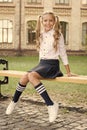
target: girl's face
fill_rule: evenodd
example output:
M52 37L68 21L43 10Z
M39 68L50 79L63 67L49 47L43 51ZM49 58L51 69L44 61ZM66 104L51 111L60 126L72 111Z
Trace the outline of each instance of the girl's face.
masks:
M51 14L46 14L44 15L43 15L42 19L42 23L45 31L47 32L51 30L53 27L55 23L55 17Z

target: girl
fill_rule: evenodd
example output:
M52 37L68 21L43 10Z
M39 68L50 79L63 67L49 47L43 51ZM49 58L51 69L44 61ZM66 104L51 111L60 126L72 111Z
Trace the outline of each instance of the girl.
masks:
M58 105L56 102L52 101L47 92L45 87L44 86L41 82L40 80L44 78L54 78L58 76L63 76L63 75L60 71L59 60L59 56L61 57L63 62L66 69L67 75L70 76L71 76L71 74L68 62L66 51L64 45L64 41L62 33L60 31L60 24L57 16L56 16L51 12L45 12L41 17L40 15L37 22L36 33L36 37L37 47L39 50L39 57L40 61L38 65L36 67L29 71L21 78L17 86L13 99L7 108L6 113L8 115L12 113L17 103L20 96L26 87L27 83L29 82L33 85L36 90L41 96L44 100L47 106L48 110L49 118L49 122L53 122L56 119L58 111Z

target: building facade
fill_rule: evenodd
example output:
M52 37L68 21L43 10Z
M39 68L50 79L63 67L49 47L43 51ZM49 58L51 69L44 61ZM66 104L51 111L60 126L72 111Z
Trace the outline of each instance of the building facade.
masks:
M46 11L53 11L59 18L61 26L61 29L64 36L65 44L67 50L70 51L83 51L85 54L87 51L87 0L78 0L78 2L75 1L77 0L0 0L0 55L8 54L9 55L14 55L18 53L24 53L32 52L36 50L35 41L35 31L36 21L39 15Z

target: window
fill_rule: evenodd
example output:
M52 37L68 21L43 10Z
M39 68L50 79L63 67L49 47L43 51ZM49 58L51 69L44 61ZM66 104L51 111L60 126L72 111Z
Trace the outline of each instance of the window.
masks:
M31 3L35 4L37 4L35 3L41 4L42 0L26 0L29 2L27 3L33 4Z
M87 4L87 0L82 0L82 4L85 5Z
M61 26L61 30L63 34L64 38L64 42L66 46L69 42L68 39L69 41L69 30L68 23L66 22L61 22L63 21L60 22Z
M35 33L36 21L34 20L30 21L28 21L27 24L27 44L34 44L35 43L36 31Z
M87 45L87 22L86 22L82 24L82 45Z
M0 20L0 43L12 43L12 21L8 20Z
M69 4L69 0L55 0L55 4Z
M13 2L13 0L0 0L0 2Z

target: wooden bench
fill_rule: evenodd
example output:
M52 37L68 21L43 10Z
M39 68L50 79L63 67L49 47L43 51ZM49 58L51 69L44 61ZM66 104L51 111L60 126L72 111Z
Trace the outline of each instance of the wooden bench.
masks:
M45 80L49 80L61 82L65 82L76 83L83 84L87 84L87 76L80 75L71 77L67 77L65 74L63 77L57 77L54 79L42 79ZM28 72L23 71L9 70L0 70L0 76L5 76L10 77L21 78L23 75L27 73Z

